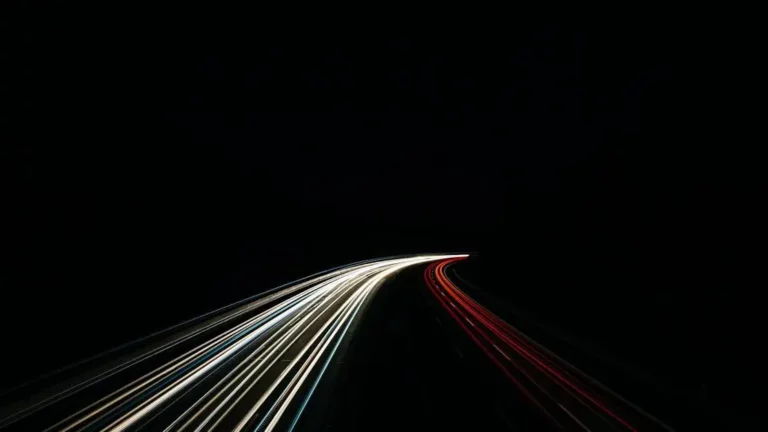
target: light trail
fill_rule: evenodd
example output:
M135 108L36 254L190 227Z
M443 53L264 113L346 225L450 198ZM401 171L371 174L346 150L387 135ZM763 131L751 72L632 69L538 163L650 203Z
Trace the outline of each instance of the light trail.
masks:
M600 383L539 344L476 302L454 284L448 277L445 271L447 267L464 258L453 258L430 264L424 274L425 280L435 299L499 369L540 412L557 427L568 430L664 430L671 431L671 428L633 404L627 401Z
M173 431L234 430L293 430L344 339L348 337L351 324L361 313L365 304L387 278L406 267L427 262L459 257L455 255L426 255L365 262L342 267L225 307L139 341L143 346L63 388L56 389L0 420L0 428L9 427L22 430L73 431L99 430L120 431L147 428ZM134 348L138 343L119 348Z

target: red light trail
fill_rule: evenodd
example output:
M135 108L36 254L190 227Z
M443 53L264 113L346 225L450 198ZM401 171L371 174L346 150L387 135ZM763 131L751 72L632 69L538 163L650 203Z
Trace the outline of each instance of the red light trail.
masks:
M559 428L571 430L672 430L670 428L613 392L572 365L540 345L475 301L455 285L446 275L445 268L465 258L456 258L433 263L428 266L424 274L427 285L434 296L447 312L491 361L549 421Z

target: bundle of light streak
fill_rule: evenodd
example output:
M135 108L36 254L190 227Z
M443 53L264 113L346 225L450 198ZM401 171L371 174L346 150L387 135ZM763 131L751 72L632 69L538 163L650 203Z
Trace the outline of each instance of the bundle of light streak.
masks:
M446 272L447 268L464 257L460 257L430 264L424 272L425 280L434 297L458 325L536 410L541 413L560 430L582 430L591 431L606 430L629 431L673 431L670 427L632 403L626 400L499 317L469 296L450 280Z
M365 262L342 267L231 305L146 338L138 349L132 344L127 355L121 355L66 386L49 392L0 420L0 427L21 427L32 418L43 417L49 422L42 430L71 431L100 430L117 431L141 429L176 431L206 431L210 430L257 431L293 430L347 335L352 324L380 285L388 278L405 267L456 256L427 255Z

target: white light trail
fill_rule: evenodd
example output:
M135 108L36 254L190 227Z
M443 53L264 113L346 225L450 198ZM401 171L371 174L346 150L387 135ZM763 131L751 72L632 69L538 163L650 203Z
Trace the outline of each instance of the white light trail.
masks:
M95 396L96 401L75 411L46 430L69 431L91 429L119 431L150 425L169 431L236 430L292 430L353 322L360 314L362 307L388 277L408 266L455 257L459 255L426 255L365 262L342 267L225 307L159 333L152 345L52 396L35 403L6 422L13 423L35 411L55 404L97 383L118 379L120 389ZM132 370L139 370L123 382L119 378Z

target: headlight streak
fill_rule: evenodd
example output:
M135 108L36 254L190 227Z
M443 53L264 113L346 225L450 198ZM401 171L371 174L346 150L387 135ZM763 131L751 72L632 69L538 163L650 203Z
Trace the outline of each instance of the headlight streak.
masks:
M363 262L332 270L233 304L140 340L154 340L152 344L90 376L1 420L0 428L12 425L22 427L30 414L43 410L57 409L64 414L51 419L46 431L104 430L120 431L150 426L168 431L237 430L293 430L355 319L359 316L366 301L387 278L403 268L417 264L456 257L458 255L425 255ZM60 404L86 389L92 402L78 406L76 402L69 413Z
M252 329L259 323L263 321L263 317L267 316L271 316L290 307L296 308L296 303L301 305L311 293L316 292L316 290L298 296L298 299L290 299L286 303L275 306L251 319L187 354L175 361L169 366L152 378L135 389L124 393L114 401L102 407L86 417L62 430L65 431L70 430L75 426L85 421L94 415L104 410L118 401L125 398L137 390L149 384L170 373L179 371L181 367L185 365L183 361L197 357L211 347L215 348L214 353L232 343L239 336ZM265 329L258 333L250 335L254 336L247 340L251 340L262 333ZM210 360L203 365L209 365L212 360ZM201 371L202 366L195 370ZM226 345L219 345L223 341ZM206 355L199 360L206 359Z
M152 338L167 334L186 325L197 322L216 313L239 305L249 300L253 301L229 313L223 317L211 320L207 323L199 325L197 329L187 330L171 339L171 341L143 353L135 355L133 359L127 361L93 377L88 378L67 389L0 420L0 428L7 426L35 412L83 390L125 370L141 362L170 349L206 331L221 325L265 304L313 284L341 273L341 269L321 276L312 275L310 280L292 285L285 285L266 292L218 309L169 328L113 349L47 375L52 375L133 345ZM281 291L274 293L277 289L282 289ZM74 417L77 413L69 417Z
M215 356L196 368L183 379L168 387L149 401L143 403L140 408L135 409L122 417L117 422L113 422L106 430L122 431L152 410L157 408L161 404L208 371L217 364L225 360L246 344L270 329L290 314L295 312L300 308L308 305L311 301L318 299L332 289L337 287L344 281L349 280L352 276L344 276L334 283L329 283L281 312L262 325L254 328L242 338L219 353L214 352ZM303 355L309 345L300 352L299 356ZM372 264L371 267L378 267L382 264ZM271 393L275 386L274 384L267 393ZM282 379L284 375L280 375L278 382ZM315 336L310 343L314 342Z

